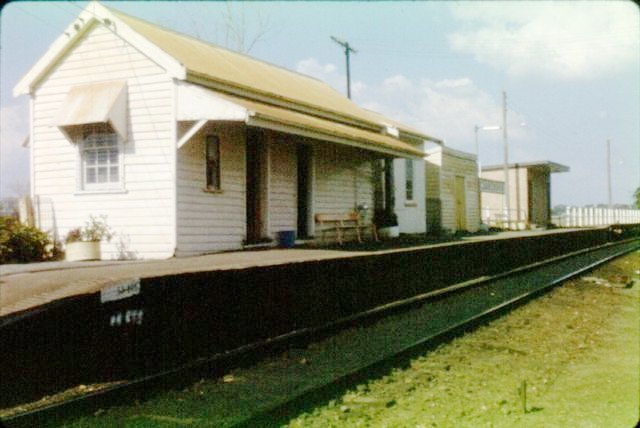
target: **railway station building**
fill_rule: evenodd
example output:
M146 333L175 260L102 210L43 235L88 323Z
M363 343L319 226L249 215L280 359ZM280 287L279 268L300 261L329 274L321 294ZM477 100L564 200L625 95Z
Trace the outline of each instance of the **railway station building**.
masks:
M568 166L548 161L540 161L536 162L516 163L508 165L509 183L509 216L505 216L504 203L504 165L498 165L482 167L481 176L484 180L503 182L502 190L495 191L491 190L491 186L487 186L481 191L482 219L485 224L517 230L546 227L551 221L551 174L570 171Z
M92 1L14 88L14 95L30 95L31 198L34 202L37 225L61 242L70 230L83 226L90 216L103 215L116 236L102 247L103 258L164 258L230 250L273 238L280 231L295 231L299 238L317 235L316 213L342 213L358 209L366 222L370 222L375 208L396 208L406 231L422 231L410 222L411 212L424 210L422 167L424 142L442 143L437 139L360 107L323 82L219 47L130 16ZM393 159L405 165L411 162L410 170L403 172L403 188L393 190ZM404 198L392 197L402 191Z

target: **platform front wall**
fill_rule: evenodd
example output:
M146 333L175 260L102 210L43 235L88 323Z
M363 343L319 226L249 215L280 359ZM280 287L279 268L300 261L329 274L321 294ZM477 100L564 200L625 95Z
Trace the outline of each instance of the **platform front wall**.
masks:
M311 261L281 265L174 275L141 279L141 293L121 300L102 303L98 293L72 297L9 323L0 324L0 341L4 346L0 358L0 376L7 386L5 399L26 393L25 384L48 394L47 385L67 386L147 373L198 357L226 351L243 345L303 328L317 326L397 300L440 289L472 278L499 273L524 265L628 236L633 232L638 236L638 228L622 227L623 235L600 229L442 246L328 260ZM16 384L16 392L7 388Z

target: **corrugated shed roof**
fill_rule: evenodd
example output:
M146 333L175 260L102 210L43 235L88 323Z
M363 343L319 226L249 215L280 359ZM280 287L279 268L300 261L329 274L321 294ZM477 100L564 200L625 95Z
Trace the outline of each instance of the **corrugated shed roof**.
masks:
M510 163L508 166L510 169L518 167L519 168L548 168L551 173L570 172L570 167L565 165L550 161L533 161L531 162L526 162ZM501 170L504 168L504 164L500 165L491 165L482 167L482 171L486 171Z
M180 62L188 69L187 80L199 82L197 78L202 78L225 85L234 95L266 97L275 101L289 103L306 108L311 108L342 117L347 121L354 121L364 127L382 129L384 116L365 110L341 94L325 83L310 77L222 48L192 37L178 33L130 16L119 11L109 8L110 11L134 30ZM386 119L401 130L427 139L435 140L427 135L392 120Z

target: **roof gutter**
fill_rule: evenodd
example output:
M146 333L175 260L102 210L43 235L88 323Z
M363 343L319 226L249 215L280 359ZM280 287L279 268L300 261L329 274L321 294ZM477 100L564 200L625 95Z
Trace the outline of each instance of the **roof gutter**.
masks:
M246 122L247 126L254 126L315 139L354 147L369 151L381 153L395 157L422 159L424 155L419 149L407 149L395 148L383 145L380 143L360 138L334 134L321 130L308 128L298 124L263 115L253 111L248 111Z

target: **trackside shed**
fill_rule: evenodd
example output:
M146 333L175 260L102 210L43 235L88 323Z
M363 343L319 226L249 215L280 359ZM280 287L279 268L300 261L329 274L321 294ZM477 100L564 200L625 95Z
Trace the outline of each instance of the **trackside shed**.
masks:
M442 146L428 150L425 162L426 214L427 232L436 232L440 230L474 232L478 230L480 222L479 197L479 183L477 171L477 161L475 155Z

